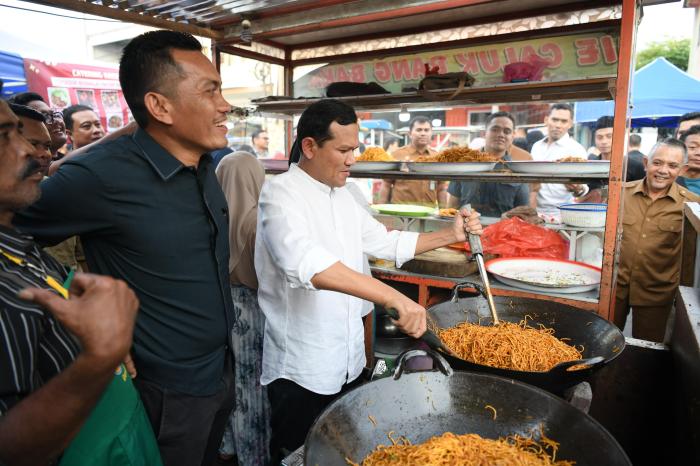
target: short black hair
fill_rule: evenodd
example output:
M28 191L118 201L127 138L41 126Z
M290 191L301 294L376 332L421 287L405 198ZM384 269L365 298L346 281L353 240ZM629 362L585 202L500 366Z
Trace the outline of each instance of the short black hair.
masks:
M357 123L357 116L353 107L336 99L322 99L310 105L305 109L300 118L297 127L297 137L290 155L290 163L297 162L301 159L301 141L308 137L313 138L320 147L332 137L329 129L333 121L343 126Z
M251 136L251 140L255 140L259 135L263 133L267 133L267 130L261 128L253 132Z
M611 116L601 116L596 122L594 128L594 133L599 130L605 128L612 128L614 125L614 118Z
M14 103L10 102L9 105L12 111L16 116L21 117L25 117L45 124L46 117L41 113L37 111L32 108L25 105L21 105Z
M497 111L499 112L495 112L488 115L485 122L485 127L486 125L487 129L492 120L496 118L507 118L511 120L513 124L514 128L515 126L515 119L513 115L509 112L503 111Z
M684 144L688 136L695 135L700 135L700 125L695 125L686 130L679 138Z
M39 101L46 103L45 99L37 93L33 92L23 92L14 95L9 98L8 101L10 103L27 106L30 102Z
M628 144L632 146L640 146L642 141L642 139L640 135L635 133L631 133L633 134L630 134L628 140Z
M163 87L171 83L174 75L182 76L182 71L171 55L171 49L194 51L202 51L202 44L191 34L167 30L148 31L132 39L125 47L120 61L119 78L124 97L135 120L142 129L147 127L149 114L144 102L144 98L147 93L155 91L163 93Z
M679 119L678 124L679 124L685 121L700 119L700 112L689 112L680 116Z
M73 105L68 107L63 110L63 117L65 125L68 130L73 130L74 123L72 117L73 114L83 111L91 111L96 112L93 108L86 105L79 104Z
M573 121L574 113L572 106L568 104L564 103L555 103L550 107L548 115L550 115L556 110L565 110L569 112L571 116L571 117Z
M428 123L432 126L431 122L428 117L422 116L417 116L413 118L412 118L409 123L409 132L412 131L415 125L421 123Z

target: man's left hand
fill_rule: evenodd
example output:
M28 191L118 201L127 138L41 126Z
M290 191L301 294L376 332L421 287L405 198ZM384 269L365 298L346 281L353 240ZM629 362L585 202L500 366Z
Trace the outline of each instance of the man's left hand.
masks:
M455 234L456 242L462 242L467 241L467 233L471 233L477 235L481 235L483 232L483 228L480 221L480 215L477 211L472 209L471 212L465 208L461 208L455 216L455 218L453 230Z

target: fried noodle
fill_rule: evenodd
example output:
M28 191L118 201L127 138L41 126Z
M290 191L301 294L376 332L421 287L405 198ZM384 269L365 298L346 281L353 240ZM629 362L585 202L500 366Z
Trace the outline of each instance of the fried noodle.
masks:
M356 158L356 161L388 162L395 161L395 159L390 155L381 147L370 147L365 150L360 156Z
M421 156L416 159L416 162L439 162L443 163L450 162L496 162L502 160L497 155L492 154L471 149L467 147L454 147L442 151L436 155Z
M392 443L391 445L380 445L360 463L355 463L346 457L346 462L352 466L389 466L393 465L414 466L452 466L460 464L474 466L573 466L574 461L556 460L556 453L560 444L542 435L539 441L530 436L513 435L495 440L483 438L477 434L469 434L459 435L449 432L430 438L424 443L413 445L404 436L395 441L390 432L388 436Z
M554 330L541 325L537 328L527 325L527 319L518 323L502 322L495 326L484 326L473 323L463 322L451 328L437 330L438 335L445 345L460 358L477 364L506 369L535 372L545 372L562 362L582 359L581 350L562 341L554 336Z

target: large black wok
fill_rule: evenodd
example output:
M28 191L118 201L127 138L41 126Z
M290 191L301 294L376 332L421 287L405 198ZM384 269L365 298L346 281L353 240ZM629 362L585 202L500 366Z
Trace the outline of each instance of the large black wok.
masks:
M516 323L528 316L528 323L536 328L538 323L554 329L554 335L558 338L570 338L569 344L583 346L583 357L588 360L589 366L585 369L572 371L566 370L570 364L562 364L547 372L532 372L500 369L474 363L449 355L445 355L451 366L456 369L486 372L509 378L513 378L557 393L588 378L592 372L610 362L622 352L625 346L624 336L615 325L592 312L581 310L574 307L550 301L526 298L493 296L499 319ZM442 328L452 327L465 321L490 325L492 321L487 301L478 295L460 299L457 294L465 287L477 289L483 294L481 287L473 283L466 282L456 286L453 292L453 299L428 309L428 321Z
M429 438L449 431L456 434L475 433L493 439L511 434L527 435L542 424L546 436L561 443L556 459L575 460L577 466L618 466L631 464L625 453L614 438L595 420L559 398L540 389L516 381L487 374L453 371L441 356L432 351L412 350L400 355L394 376L371 382L352 390L335 401L317 418L305 441L305 466L346 466L345 457L359 463L379 444L388 444L387 432L394 431L397 436L404 435L413 443L423 442ZM431 355L441 371L408 373L404 368L406 360L415 355ZM491 410L486 405L494 407L497 413L495 420Z

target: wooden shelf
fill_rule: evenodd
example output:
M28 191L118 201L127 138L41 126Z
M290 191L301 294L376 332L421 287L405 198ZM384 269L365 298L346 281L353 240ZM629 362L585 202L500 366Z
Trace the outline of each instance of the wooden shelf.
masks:
M494 279L490 280L492 291L495 296L508 296L541 299L575 306L582 309L593 311L597 309L599 293L598 289L582 293L573 294L551 293L539 293L520 289L503 284ZM414 273L405 271L392 267L371 266L372 275L380 280L410 283L421 286L448 289L452 289L454 285L466 281L481 284L481 279L479 275L475 274L460 278L441 277Z
M410 92L337 98L358 110L371 111L392 109L397 110L403 105L408 105L412 109L440 106L450 107L477 104L511 103L595 100L612 100L616 81L613 76L603 76L590 78L562 81L546 81L505 84L489 86L465 88L451 99L456 89L449 89L427 92ZM300 114L307 106L321 99L319 98L301 98L295 99L253 103L262 114L285 115Z

